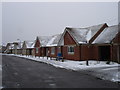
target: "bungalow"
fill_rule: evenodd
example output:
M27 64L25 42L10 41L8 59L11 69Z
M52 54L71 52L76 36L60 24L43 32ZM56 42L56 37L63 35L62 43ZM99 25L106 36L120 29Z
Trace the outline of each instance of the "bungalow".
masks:
M25 41L23 42L22 51L22 55L34 55L34 41Z
M5 53L10 54L14 53L13 52L13 47L14 47L13 43L7 43L5 51Z
M34 49L35 53L35 56L48 56L49 54L49 48L47 47L45 47L48 42L52 37L53 36L39 36L38 38L38 35L35 41Z
M7 49L12 51L10 52L13 54L21 54L21 50L23 50L21 48L22 42L14 42L9 44L8 42L9 45L8 46L9 48Z
M48 42L45 47L47 47L48 48L50 53L49 54L50 57L54 57L55 58L56 57L58 53L62 53L62 47L60 46L58 46L58 44L62 35L63 34L55 34L57 35L53 35L52 37ZM46 51L46 53L47 53L47 52Z
M104 29L104 31L102 31L98 37L92 42L93 45L97 47L97 53L96 51L97 56L96 59L101 60L110 60L115 61L120 63L120 25L113 25L115 26L110 26Z
M4 50L5 52L6 46L5 45L1 45L0 48L0 53L4 53Z
M23 42L18 42L17 49L17 54L21 55L22 53L22 48Z
M91 46L90 43L92 43L99 34L107 27L108 27L106 23L103 24L97 25L95 25L90 27L84 28L74 28L66 27L63 33L58 45L63 46L63 57L64 59L75 60L82 60L95 59L96 51L96 47ZM92 49L95 52L91 52Z
M44 56L51 57L56 57L58 52L62 52L62 50L60 46L59 47L58 49L58 43L60 39L62 34L55 34L57 35L49 36L40 36L36 38L35 47L35 55L37 56L41 56L46 57Z
M13 42L12 45L13 46L12 50L12 54L17 54L17 52L18 42Z

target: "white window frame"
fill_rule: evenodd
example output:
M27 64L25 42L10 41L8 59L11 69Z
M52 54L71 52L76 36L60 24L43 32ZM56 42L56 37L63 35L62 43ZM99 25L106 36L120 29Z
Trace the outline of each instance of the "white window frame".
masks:
M68 49L68 54L74 54L74 50L75 52L74 48L76 47L72 46L68 46L67 51ZM70 50L70 48L73 48L73 50Z
M55 47L51 47L51 54L55 54Z

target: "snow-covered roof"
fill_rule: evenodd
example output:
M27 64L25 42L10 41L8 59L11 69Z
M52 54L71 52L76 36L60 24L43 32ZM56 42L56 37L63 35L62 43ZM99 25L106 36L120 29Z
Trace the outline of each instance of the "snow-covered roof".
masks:
M23 41L19 42L18 41L17 49L21 49L23 45Z
M8 49L21 49L23 44L23 41L19 42L16 42L8 43L7 46Z
M32 45L31 43L31 48L34 48L35 44L35 41L33 41Z
M26 45L26 48L34 48L35 41L25 41Z
M104 24L98 24L100 25L95 25L90 27L84 28L66 28L67 30L73 37L77 42L78 43L80 44L89 43L90 39L102 28Z
M53 35L52 37L48 42L46 46L57 46L61 37L62 34L55 34L57 35Z
M11 42L8 48L9 49L14 49L14 44L12 43Z
M48 42L52 39L52 36L38 36L38 38L40 42L41 46L46 46Z
M113 25L115 26L110 26L104 29L100 34L93 42L93 44L98 43L98 44L103 43L110 43L115 37L118 33L119 31L120 33L120 25Z

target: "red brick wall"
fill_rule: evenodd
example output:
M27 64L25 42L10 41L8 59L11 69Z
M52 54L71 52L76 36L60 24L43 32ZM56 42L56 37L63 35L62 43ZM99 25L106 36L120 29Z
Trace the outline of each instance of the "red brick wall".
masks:
M120 32L113 40L114 43L119 43L120 45Z
M120 45L113 45L113 46L112 59L112 60L120 63Z
M91 45L89 48L89 59L92 60L98 60L98 47L94 45Z
M41 50L41 56L46 56L46 47L42 47Z
M113 61L119 62L120 64L120 48L119 50L120 46L120 31L113 40L113 44L111 56L113 57L111 57ZM115 44L115 45L114 46L114 44Z
M80 47L79 46L75 46L74 50L74 54L68 54L68 48L69 47L65 46L63 48L63 57L64 59L73 60L80 60Z
M89 58L88 53L89 51L87 46L85 45L81 45L81 60L88 60Z
M74 54L75 58L74 60L80 60L81 59L80 54L80 46L75 46L75 56Z
M75 45L76 43L67 31L64 36L64 45Z
M35 47L40 47L40 42L37 38L35 45Z
M98 47L94 45L81 45L81 60L98 60Z

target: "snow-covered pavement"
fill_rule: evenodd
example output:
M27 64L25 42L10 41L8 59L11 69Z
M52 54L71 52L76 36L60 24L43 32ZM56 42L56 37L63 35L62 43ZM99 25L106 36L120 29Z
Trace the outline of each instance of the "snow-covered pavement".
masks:
M6 54L9 55L16 56L20 57L27 58L30 60L32 60L42 62L49 64L50 64L56 67L68 69L76 71L81 71L81 70L86 72L86 73L97 77L105 80L109 80L115 82L120 82L120 76L119 78L120 74L120 69L119 71L120 67L120 64L113 62L109 63L111 64L106 64L106 61L101 61L99 62L94 60L90 60L89 62L89 66L86 65L86 61L76 61L64 60L64 62L54 60L50 60L50 58L47 59L46 57L42 58L44 57L36 57L28 56L30 57L26 56L16 55L10 54ZM6 55L5 53L4 55Z
M104 66L106 67L102 67L96 68L98 67L94 68L91 68L86 70L86 73L90 74L97 77L102 79L105 80L109 80L115 82L120 82L120 76L119 78L120 74L120 71L119 73L120 66L110 66L108 67Z

